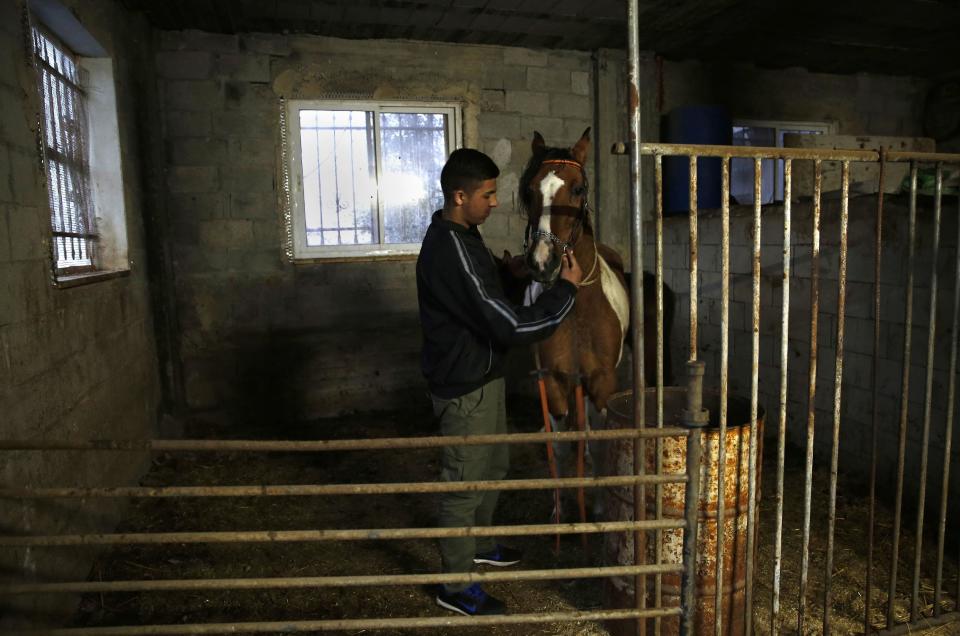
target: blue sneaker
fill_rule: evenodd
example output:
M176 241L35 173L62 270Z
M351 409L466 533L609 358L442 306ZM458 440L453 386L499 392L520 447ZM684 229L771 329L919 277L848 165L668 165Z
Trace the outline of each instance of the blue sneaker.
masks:
M514 549L498 544L492 551L476 554L474 558L474 563L490 565L501 567L514 565L520 562L522 557L522 551Z
M501 615L506 613L506 605L501 601L485 593L479 583L475 583L460 592L447 593L445 587L441 585L436 600L437 605L444 608L467 616L490 615Z

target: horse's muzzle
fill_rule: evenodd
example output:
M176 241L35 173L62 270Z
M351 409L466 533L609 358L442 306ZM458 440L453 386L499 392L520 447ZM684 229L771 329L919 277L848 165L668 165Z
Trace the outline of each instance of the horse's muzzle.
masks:
M562 258L552 244L546 241L535 241L526 252L525 259L533 279L540 283L551 284L558 278Z

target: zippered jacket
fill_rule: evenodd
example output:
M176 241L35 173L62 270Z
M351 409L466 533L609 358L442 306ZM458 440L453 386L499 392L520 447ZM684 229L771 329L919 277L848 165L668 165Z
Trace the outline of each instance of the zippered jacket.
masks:
M510 346L532 343L549 337L572 309L577 287L568 281L560 279L530 306L518 306L511 303L504 294L497 264L476 227L467 228L442 218L440 210L434 214L421 246L416 269L420 320L423 335L422 368L432 393L440 398L449 399L471 392L491 380L502 376L506 352Z

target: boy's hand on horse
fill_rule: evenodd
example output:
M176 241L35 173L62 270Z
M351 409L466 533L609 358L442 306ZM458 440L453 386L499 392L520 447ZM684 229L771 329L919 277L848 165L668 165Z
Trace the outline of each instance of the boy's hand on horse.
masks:
M567 249L562 257L561 262L560 278L568 281L578 286L582 279L583 273L579 264L576 259L572 250Z

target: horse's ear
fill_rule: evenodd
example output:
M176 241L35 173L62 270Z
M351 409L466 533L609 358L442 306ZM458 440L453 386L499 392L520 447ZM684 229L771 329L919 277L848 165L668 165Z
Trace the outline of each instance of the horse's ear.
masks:
M534 155L538 155L544 151L546 146L545 141L543 137L538 131L534 131L534 136L531 145L532 151Z
M571 153L576 161L581 164L585 163L590 144L590 126L584 132L581 137L571 150Z

